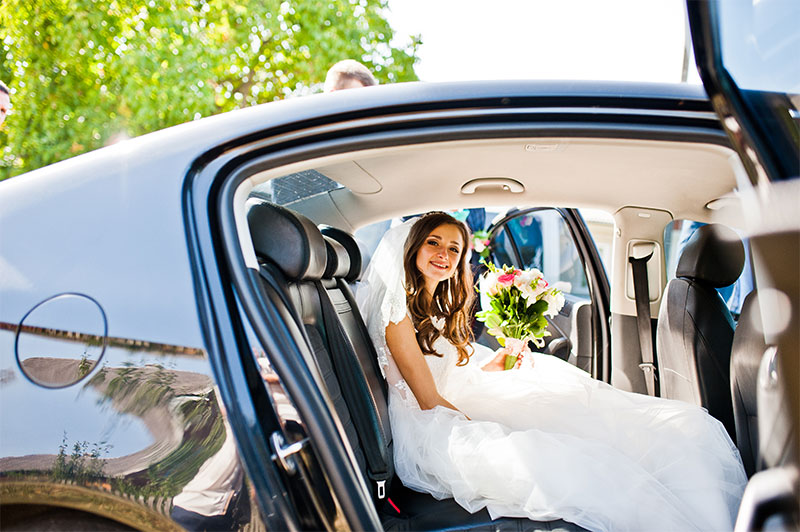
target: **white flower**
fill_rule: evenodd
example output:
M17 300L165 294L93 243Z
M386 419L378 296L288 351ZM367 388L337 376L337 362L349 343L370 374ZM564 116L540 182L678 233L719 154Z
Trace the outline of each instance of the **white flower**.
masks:
M556 316L565 303L565 299L563 294L561 291L553 290L549 290L543 295L542 299L548 303L548 307L544 314L546 316L552 317Z
M486 248L486 246L483 240L479 239L475 239L474 244L474 248L475 252L479 254L483 252Z
M546 283L543 280L541 272L535 268L530 270L526 270L516 277L515 284L526 300L527 307L533 304L538 300L540 295L544 292Z

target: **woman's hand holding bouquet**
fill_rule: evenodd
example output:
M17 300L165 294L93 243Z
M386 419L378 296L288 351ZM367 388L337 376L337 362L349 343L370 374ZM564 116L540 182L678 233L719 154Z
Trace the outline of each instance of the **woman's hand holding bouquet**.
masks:
M542 347L544 343L543 338L550 334L546 329L548 316L555 316L564 305L564 297L562 291L556 286L550 286L538 269L521 270L506 266L498 269L494 264L486 263L488 271L481 277L478 288L481 295L481 311L476 314L477 319L485 323L489 333L497 338L503 349L500 353L505 353L503 369L509 369L520 366L524 355L531 353L527 342L532 342L538 347Z

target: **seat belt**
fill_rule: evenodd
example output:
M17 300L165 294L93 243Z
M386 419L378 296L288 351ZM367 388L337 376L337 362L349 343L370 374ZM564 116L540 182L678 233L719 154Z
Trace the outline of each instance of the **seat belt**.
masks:
M629 257L629 261L632 265L633 283L641 358L640 368L644 374L648 396L655 396L656 390L657 368L654 358L650 309L648 272L647 271L647 262L653 257L653 251L646 256L641 258Z
M341 279L337 279L337 285L350 305L353 314L364 338L371 339L366 344L371 356L369 357L372 362L373 370L377 376L383 376L383 371L380 367L378 360L378 356L367 328L366 323L361 314L353 293L345 280ZM385 378L381 378L380 381L384 393L388 396L388 385Z
M363 378L359 379L355 372L361 372L361 366L326 289L320 281L314 281L322 307L322 315L329 351L340 386L361 443L363 453L367 463L367 474L376 486L376 496L379 501L386 498L387 484L393 476L393 472L385 456L385 448L379 422L369 400L370 392L367 384Z

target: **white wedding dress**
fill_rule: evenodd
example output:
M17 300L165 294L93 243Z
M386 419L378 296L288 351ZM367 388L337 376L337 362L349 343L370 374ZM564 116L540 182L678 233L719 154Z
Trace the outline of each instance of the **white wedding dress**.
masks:
M467 366L456 366L457 349L442 336L432 346L443 357L425 356L439 393L470 418L443 406L423 411L393 361L385 341L385 329L389 322L397 323L407 315L403 288L402 247L413 219L387 233L375 253L356 295L389 386L389 407L396 473L406 486L442 498L452 497L471 513L486 507L493 519L502 516L544 520L563 519L595 531L694 530L731 531L747 479L738 452L721 423L695 405L621 391L596 380L578 368L549 355L534 353L534 366L501 372L483 372L478 361L494 355L487 347L475 344L475 353Z

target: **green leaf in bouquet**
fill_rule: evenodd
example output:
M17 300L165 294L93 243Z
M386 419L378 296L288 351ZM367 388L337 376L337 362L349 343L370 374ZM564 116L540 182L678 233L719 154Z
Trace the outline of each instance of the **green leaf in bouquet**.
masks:
M493 314L493 312L490 308L486 310L482 310L476 313L476 318L480 321L485 321L489 316Z
M542 330L546 329L547 325L547 321L545 317L543 315L538 318L537 323L537 329Z
M486 327L491 328L495 328L500 326L502 322L501 318L496 314L489 314L484 321Z
M504 311L504 307L502 302L498 299L492 299L490 303L493 310L498 313L502 315Z
M546 311L548 307L548 303L544 300L539 300L530 307L531 311L537 314L541 315Z

